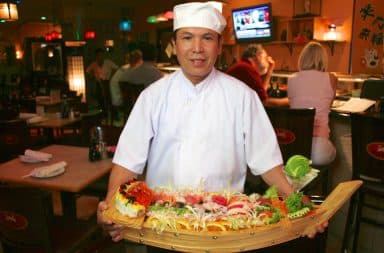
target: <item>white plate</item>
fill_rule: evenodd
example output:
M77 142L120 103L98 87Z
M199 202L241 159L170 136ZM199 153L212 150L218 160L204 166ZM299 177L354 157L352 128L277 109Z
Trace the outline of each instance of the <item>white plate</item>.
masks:
M44 162L40 160L32 157L23 155L19 155L19 157L22 162L29 163L35 163Z
M48 119L44 118L46 117L39 116L36 116L29 118L27 121L28 124L30 124L42 122Z
M39 175L38 170L38 169L33 170L30 176L32 177L39 178L49 178L57 176L63 174L65 172L65 168L63 166L62 168L55 170L51 173L43 175Z
M309 172L303 177L299 179L294 179L286 175L288 182L291 183L295 191L299 191L302 189L318 176L319 170L312 168L311 168L310 172Z

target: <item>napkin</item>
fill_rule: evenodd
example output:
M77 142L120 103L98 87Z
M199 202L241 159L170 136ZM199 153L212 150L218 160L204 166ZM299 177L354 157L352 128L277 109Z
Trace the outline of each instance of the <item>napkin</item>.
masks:
M24 155L28 157L32 158L36 160L43 161L48 161L52 158L52 154L47 153L39 151L35 151L30 149L26 149Z
M19 118L24 119L29 119L37 116L37 114L35 113L19 113Z
M32 117L28 119L27 118L27 123L31 124L36 123L42 122L42 121L46 120L44 117L40 116L34 116Z
M32 170L32 171L28 176L40 177L41 178L54 176L63 173L65 170L65 168L67 164L65 161L62 161L46 166L39 167Z

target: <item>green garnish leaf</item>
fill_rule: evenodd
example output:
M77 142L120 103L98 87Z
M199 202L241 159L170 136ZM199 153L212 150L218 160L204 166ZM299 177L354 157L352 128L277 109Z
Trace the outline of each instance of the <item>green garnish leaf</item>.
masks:
M297 179L302 177L306 175L311 170L310 163L311 165L311 160L301 155L295 155L291 157L290 157L287 162L285 166L285 171L287 175L293 178Z
M274 186L270 186L266 191L264 195L263 194L263 198L273 198L278 197L278 192L276 187Z

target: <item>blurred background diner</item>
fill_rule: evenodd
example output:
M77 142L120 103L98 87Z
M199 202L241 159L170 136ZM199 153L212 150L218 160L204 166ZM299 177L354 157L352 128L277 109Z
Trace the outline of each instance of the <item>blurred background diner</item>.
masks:
M188 1L176 0L148 0L132 1L110 0L0 0L0 165L5 167L18 163L18 157L28 148L39 150L57 145L82 147L86 166L95 166L87 158L92 133L97 125L104 128L105 134L114 136L109 146L116 145L119 134L140 92L154 81L178 69L179 65L173 52L172 37L173 5ZM265 105L276 129L280 123L273 115L277 106L281 109L276 115L288 115L287 109L307 109L313 106L317 110L308 110L314 119L314 130L308 131L318 135L316 128L321 124L325 132L321 135L335 148L336 156L329 159L321 169L326 171L322 193L327 192L340 182L358 177L355 172L356 154L352 152L353 141L351 114L360 114L375 118L382 118L384 105L384 65L383 20L384 6L381 0L310 0L268 0L227 0L214 2L224 15L228 24L222 34L222 52L216 63L216 68L243 81L257 92ZM344 231L348 214L348 204L331 220L325 248L326 252L346 252L343 247L361 252L377 253L382 251L383 225L362 225L357 241ZM319 46L328 62L326 69L319 69L315 66L304 67L300 61L301 53L310 42ZM98 199L105 192L108 173L106 168L104 174L90 182L88 186L74 192L80 196L83 191ZM320 84L319 74L333 85L327 91L329 96L325 99L316 95L324 94L324 90L314 91L314 85ZM112 243L107 240L99 244L100 252L108 252L108 248L124 249L125 245ZM96 200L86 200L86 204L77 208L79 212L94 213ZM58 207L59 191L55 191L53 202L56 214L61 213ZM369 210L371 216L379 218L382 214ZM0 178L0 185L9 183L9 179L4 179ZM304 73L313 71L317 74L303 77ZM298 102L296 95L302 91L300 99L305 99ZM381 135L376 143L384 143ZM384 145L379 148L381 159Z

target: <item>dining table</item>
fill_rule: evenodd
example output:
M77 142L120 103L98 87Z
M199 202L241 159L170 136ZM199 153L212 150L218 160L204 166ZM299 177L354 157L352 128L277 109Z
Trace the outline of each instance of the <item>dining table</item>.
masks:
M35 116L26 120L29 128L42 129L43 129L43 135L47 136L48 142L50 144L54 142L55 130L60 131L64 128L75 124L81 121L81 115L77 117L73 117L63 118L57 113L47 113L41 116Z
M19 157L0 164L0 181L5 183L32 187L36 187L49 190L55 190L60 192L63 211L63 215L74 218L76 217L76 195L88 186L109 173L112 167L112 162L111 158L107 158L97 161L89 161L88 156L88 147L83 147L60 145L50 145L39 150L42 152L52 154L52 158L48 162L32 163L23 162ZM64 173L51 177L36 177L30 176L33 169L57 163L64 160L67 164Z

